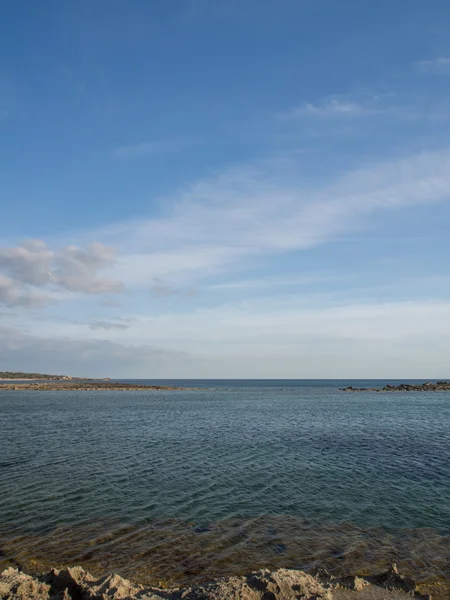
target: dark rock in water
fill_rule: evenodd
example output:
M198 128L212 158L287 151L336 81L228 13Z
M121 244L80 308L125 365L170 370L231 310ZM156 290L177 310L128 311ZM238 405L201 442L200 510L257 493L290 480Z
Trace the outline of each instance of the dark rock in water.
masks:
M199 525L194 528L195 533L206 533L211 531L211 527L209 526L201 526Z
M281 543L275 543L277 544L272 544L273 551L277 554L282 554L286 551L286 547L285 544Z
M371 579L372 583L387 588L385 589L401 590L409 594L415 593L417 590L415 582L410 578L402 576L399 572L395 563L393 563L387 572L373 577Z
M438 381L434 383L429 381L422 384L412 384L404 383L397 385L392 385L388 384L381 388L372 387L374 388L354 388L352 385L344 388L340 388L340 391L351 392L402 392L409 391L407 392L438 391L450 391L450 382L446 381Z

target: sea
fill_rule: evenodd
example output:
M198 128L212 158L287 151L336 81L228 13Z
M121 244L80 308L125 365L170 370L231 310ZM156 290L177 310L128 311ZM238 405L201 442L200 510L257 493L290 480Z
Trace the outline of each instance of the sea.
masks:
M96 575L112 571L146 584L183 585L262 568L326 568L334 574L378 572L392 562L421 580L450 580L450 392L345 393L340 388L394 384L398 381L272 380L120 380L135 383L182 386L196 389L165 391L0 391L0 568L11 565L38 572L54 566L82 565Z

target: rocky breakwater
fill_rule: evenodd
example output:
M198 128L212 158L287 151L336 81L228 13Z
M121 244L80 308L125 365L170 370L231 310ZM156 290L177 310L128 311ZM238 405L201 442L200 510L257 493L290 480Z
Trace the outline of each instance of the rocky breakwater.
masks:
M319 570L311 574L296 570L281 569L272 572L263 570L244 576L236 576L186 588L166 589L162 587L147 588L122 578L118 575L110 575L97 579L80 567L52 571L42 576L28 575L15 568L8 568L0 574L0 598L7 600L142 600L286 600L294 599L311 600L404 600L414 598L418 600L430 600L431 596L412 580L399 574L394 564L387 572L380 575L368 577L351 576L342 578L334 578L327 571ZM433 595L433 600L440 598Z
M450 381L438 381L436 382L427 382L420 384L407 384L407 383L396 385L387 385L383 387L361 387L361 388L350 386L344 388L340 388L341 391L350 392L427 392L450 391Z
M186 390L195 388L187 388L172 386L148 385L134 384L105 381L79 381L64 381L41 382L25 383L12 383L0 385L0 391L14 390L18 391L23 390L68 391L94 391L103 390L122 391L145 390L149 391L168 390Z

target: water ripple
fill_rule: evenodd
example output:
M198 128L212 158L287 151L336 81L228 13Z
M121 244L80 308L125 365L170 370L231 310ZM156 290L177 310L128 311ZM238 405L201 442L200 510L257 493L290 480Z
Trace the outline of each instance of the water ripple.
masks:
M336 389L290 383L279 385L253 385L192 392L128 393L2 392L0 399L0 546L5 560L39 561L82 562L96 568L120 566L127 575L149 580L163 576L177 582L262 566L305 566L316 564L366 566L390 558L444 576L449 564L450 502L450 394L340 394Z

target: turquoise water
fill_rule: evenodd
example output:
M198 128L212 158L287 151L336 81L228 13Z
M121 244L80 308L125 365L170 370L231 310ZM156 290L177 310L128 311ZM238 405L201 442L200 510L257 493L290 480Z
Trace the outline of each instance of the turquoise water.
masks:
M165 578L183 582L260 566L308 566L319 564L337 568L361 568L393 557L408 565L448 576L450 545L450 393L343 393L337 389L344 385L382 385L386 382L254 381L197 381L176 383L201 388L194 391L152 392L35 392L4 391L0 393L0 546L4 561L83 562L94 568L117 568L144 579Z

